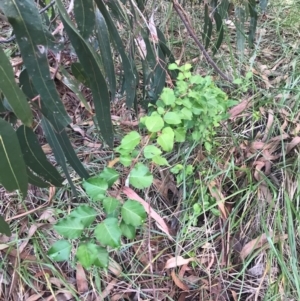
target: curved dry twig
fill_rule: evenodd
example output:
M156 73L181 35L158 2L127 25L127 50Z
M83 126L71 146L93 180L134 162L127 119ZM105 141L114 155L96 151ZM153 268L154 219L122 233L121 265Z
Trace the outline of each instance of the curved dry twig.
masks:
M227 81L231 83L233 83L233 82L232 78L224 74L224 73L216 64L205 49L205 48L201 43L195 34L192 28L187 19L188 18L184 16L184 11L180 4L179 4L177 0L173 0L173 5L175 10L180 18L181 19L190 35L193 39L205 57L207 61L220 76Z

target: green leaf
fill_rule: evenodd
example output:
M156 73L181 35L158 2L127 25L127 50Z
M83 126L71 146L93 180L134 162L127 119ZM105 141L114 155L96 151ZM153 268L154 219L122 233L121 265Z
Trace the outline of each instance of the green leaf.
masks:
M63 151L66 158L75 171L76 171L81 178L88 178L89 176L88 172L87 171L84 167L81 162L77 156L68 136L65 129L64 129L57 133L56 131L55 135L59 143L61 148Z
M41 123L47 140L52 149L57 162L62 168L67 179L71 187L73 195L76 196L76 189L69 174L68 168L66 162L64 154L57 138L52 126L50 124L46 118L42 118L42 122Z
M192 111L185 107L183 108L182 108L180 112L181 112L182 116L182 119L187 120L192 120L193 116Z
M55 242L49 250L47 254L51 259L57 262L64 261L68 261L71 252L72 244L65 240L59 240Z
M153 176L150 172L147 166L141 163L137 163L131 171L129 175L129 183L136 188L141 189L149 187L152 184L153 180Z
M79 206L75 209L69 214L69 217L73 217L76 218L81 221L85 228L91 225L94 220L96 219L97 213L92 207L86 205L82 205L80 206Z
M117 212L118 206L119 208L121 204L120 201L115 198L111 197L106 197L108 198L104 198L103 201L104 212L105 212L107 216L117 217Z
M27 194L28 179L27 175L26 166L24 162L23 157L17 137L16 133L10 124L0 118L0 182L8 191L12 191L18 189L22 194L23 198L25 198Z
M106 249L99 246L97 246L97 257L95 261L94 260L94 265L99 267L106 268L108 267L109 261L109 255L107 250Z
M169 166L169 164L167 160L165 158L158 155L159 156L154 156L152 159L152 161L160 166Z
M11 236L11 232L8 224L3 217L3 216L0 215L0 233L5 234L7 236Z
M60 68L60 72L61 72L63 76L62 78L62 82L74 93L84 106L87 111L91 114L93 114L93 112L89 104L86 100L81 91L80 90L80 83L77 79L72 77L65 69L62 65ZM74 65L73 63L72 66Z
M27 126L31 126L33 119L32 113L30 107L24 94L20 89L16 83L13 71L10 63L2 48L0 46L0 88L5 96L16 116Z
M174 125L182 123L181 122L181 117L179 113L176 112L172 112L171 111L167 112L164 116L164 120L166 123Z
M163 90L162 94L161 94L160 98L166 105L170 106L174 104L176 99L174 92L175 91L167 87L166 86ZM173 70L175 69L171 69L169 70ZM169 67L170 68L171 64ZM177 70L177 65L176 68Z
M123 235L129 239L134 239L136 235L136 228L134 226L126 224L123 220L120 224L120 228L122 232Z
M176 128L178 129L174 129L175 139L176 142L185 142L186 138L186 130L183 128Z
M106 219L97 226L94 233L96 238L101 244L105 246L118 247L120 246L121 231L119 226L118 223L118 219L116 218L111 217Z
M99 177L103 178L107 183L108 184L108 188L112 187L112 185L116 182L119 177L119 176L118 172L114 169L113 168L105 167L103 171L99 174Z
M31 99L37 96L38 94L38 93L34 87L32 82L31 79L30 79L27 71L26 68L22 70L19 77L19 86L20 86L22 90L29 99Z
M32 173L30 169L28 167L27 170L28 182L33 185L41 188L45 188L50 186L50 183L46 182L39 177Z
M97 258L98 250L98 246L95 244L91 242L86 242L88 243L80 244L79 246L76 253L76 257L77 259L81 264L84 268L90 268L93 264Z
M94 102L97 120L101 131L101 134L106 142L111 147L113 147L113 130L110 112L110 99L105 79L101 71L101 69L96 58L97 55L87 42L83 39L74 26L61 0L57 0L56 3L65 29L76 52L86 74L89 80Z
M105 21L104 17L98 9L96 9L96 34L98 41L100 51L104 69L107 76L108 81L112 99L115 99L116 89L116 85L115 70L113 60L113 55L111 51L110 43L109 34Z
M119 148L127 151L131 151L140 143L141 137L139 133L135 131L132 131L124 137L121 141Z
M29 128L22 125L16 131L25 162L28 167L39 176L43 178L50 183L55 186L61 186L64 179L62 178L54 166L48 161L46 156L42 149L36 136L33 131Z
M131 156L127 155L123 155L119 158L121 165L122 163L125 167L129 167L131 165L133 158Z
M88 195L91 198L95 201L96 201L100 200L104 198L107 190L108 189L108 185L106 181L99 175L95 177L93 177L83 181L83 184L82 184Z
M112 39L114 40L115 45L117 49L120 54L123 66L122 70L124 71L125 84L126 96L126 103L128 107L132 107L134 100L136 96L136 91L137 79L134 70L134 68L126 55L124 46L118 30L115 25L115 24L105 6L104 2L101 0L95 0L96 3L106 22L107 27Z
M168 152L173 150L174 142L174 131L169 127L167 127L162 130L162 134L157 138L157 143L161 146L164 151Z
M95 22L94 8L93 4L93 0L76 0L74 3L74 13L78 29L83 38L86 39L92 34L94 28Z
M150 115L152 116L147 116L145 120L145 126L146 126L148 131L154 133L158 132L159 131L163 128L164 124L164 122L161 116L157 115Z
M144 222L147 216L146 212L144 208L139 202L132 200L127 200L123 205L121 210L121 214L123 219L126 224L131 225L135 227L141 226Z
M68 217L61 219L54 225L54 229L61 235L65 237L70 239L79 238L85 228L82 222L79 218L68 216Z
M150 159L156 156L161 154L162 152L159 148L153 145L147 145L144 149L144 157L148 159Z
M82 66L79 62L76 62L71 65L71 69L72 73L76 79L80 82L85 86L89 88L91 87L91 85L89 79L84 70Z
M37 92L39 93L41 101L45 108L43 112L47 118L50 116L55 120L55 125L56 130L60 130L70 123L70 118L66 112L64 106L61 101L54 82L51 78L47 56L49 47L55 48L58 44L54 42L54 38L51 36L50 32L45 29L41 20L38 10L34 1L28 0L15 0L11 1L0 1L0 7L8 18L13 27L20 50L22 54L22 58L25 66Z

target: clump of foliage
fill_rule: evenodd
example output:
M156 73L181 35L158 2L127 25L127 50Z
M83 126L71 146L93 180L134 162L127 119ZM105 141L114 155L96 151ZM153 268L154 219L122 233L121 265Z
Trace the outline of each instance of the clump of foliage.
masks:
M186 142L189 146L197 141L203 144L209 153L214 145L213 139L216 134L216 129L227 116L226 112L234 102L229 100L226 94L215 85L210 77L202 77L198 75L192 75L190 63L179 67L175 64L171 64L168 69L180 71L174 89L165 87L156 105L149 105L149 115L141 118L140 123L141 129L148 130L144 138L136 131L132 131L124 136L119 146L115 150L119 162L129 170L126 180L126 185L131 185L137 189L143 189L149 187L154 180L149 168L151 165L168 166L171 172L177 175L177 185L183 181L183 173L189 175L193 173L193 167L189 165L185 167L180 164L171 167L166 154L174 150L175 143L181 144ZM81 239L76 252L76 258L84 267L88 268L92 266L107 267L109 259L107 247L115 248L120 247L122 235L129 239L134 239L137 229L142 226L146 218L146 212L143 206L139 202L130 199L122 201L107 195L107 191L119 179L119 174L115 168L106 167L100 174L83 181L83 186L92 201L101 202L106 218L94 227L92 223L96 220L97 212L91 206L83 205L76 208L66 217L60 219L54 227L56 231L66 239ZM60 261L69 260L72 244L66 240L58 240L47 253L53 260ZM195 213L199 214L200 206L194 208ZM211 207L211 200L206 204Z

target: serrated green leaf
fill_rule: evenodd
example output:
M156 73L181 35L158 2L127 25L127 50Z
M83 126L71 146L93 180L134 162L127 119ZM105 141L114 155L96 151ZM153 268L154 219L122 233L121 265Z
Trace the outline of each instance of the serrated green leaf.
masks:
M110 99L105 79L101 71L101 69L96 58L97 54L95 52L85 40L81 36L71 21L69 16L61 0L57 0L56 3L61 16L62 21L65 29L76 52L85 72L88 77L90 83L90 87L92 91L96 114L97 120L103 137L106 143L111 147L113 146L113 130L110 112Z
M136 188L141 189L149 187L152 184L153 180L153 176L150 172L147 166L141 163L137 163L131 171L129 175L129 183Z
M117 212L118 206L119 208L121 204L120 201L115 198L111 197L108 197L103 199L103 205L104 211L108 216L117 217Z
M121 210L121 214L123 219L126 224L131 225L135 227L141 226L145 220L147 216L146 212L143 206L138 202L134 200L127 200L123 205Z
M12 109L15 114L22 122L24 124L31 127L33 120L33 116L30 107L24 94L20 89L16 83L13 71L11 65L2 48L0 46L0 88L8 101Z
M157 115L150 115L152 116L147 116L147 118L145 120L145 126L146 126L148 131L154 133L158 132L159 131L163 128L164 124L164 122L161 116Z
M147 145L144 149L144 157L148 159L150 159L156 156L161 154L162 152L159 148L153 145Z
M159 156L154 156L152 159L152 161L160 166L169 166L169 164L167 160L165 158L158 155Z
M123 235L129 239L134 239L136 235L136 228L134 226L126 224L123 220L120 224L120 228L122 232Z
M50 116L56 121L53 125L59 131L69 124L71 120L65 110L55 86L54 82L51 78L47 56L49 47L57 48L58 43L54 43L54 39L49 32L44 28L38 10L34 1L28 0L13 0L9 1L0 1L0 7L8 18L13 27L16 38L22 54L22 59L35 88L40 96L41 102L45 108L43 112L47 118Z
M105 167L101 173L100 172L99 177L103 178L107 183L109 188L116 182L119 177L119 173L114 169L113 168Z
M162 134L157 138L157 143L161 146L164 151L168 152L172 150L173 150L174 142L174 132L171 127L167 127L162 130Z
M97 258L98 254L98 247L96 244L89 242L88 243L80 244L78 248L76 253L76 257L77 259L84 268L90 268L93 264Z
M0 215L0 233L5 234L7 236L11 236L11 232L8 224L3 217L3 216Z
M181 122L181 117L179 113L176 112L172 112L171 111L167 112L164 116L164 120L166 123L174 125L182 123Z
M160 98L165 104L166 105L170 106L174 104L176 99L175 95L173 90L167 87L165 88L164 88L162 93L160 97ZM173 70L175 69L171 69L169 70ZM169 67L170 68L171 64Z
M77 238L79 238L83 231L84 230L84 226L80 219L78 218L68 216L68 217L61 219L54 225L54 229L61 235L66 238L72 239Z
M135 131L132 131L124 137L121 141L120 147L119 148L127 151L131 151L140 143L141 137L139 133Z
M78 218L81 221L85 228L92 224L92 222L96 219L97 213L92 207L86 205L83 205L79 206L70 213L69 216L70 217Z
M62 178L54 166L48 161L46 156L42 149L36 136L33 131L29 128L22 125L18 128L16 132L18 137L24 160L27 166L34 172L39 176L43 178L50 183L55 186L61 186L64 179Z
M93 177L83 181L83 184L82 184L88 195L91 198L95 201L98 201L104 198L107 190L108 189L108 185L106 181L101 177L99 175L95 177Z
M65 240L59 240L55 242L49 250L47 254L51 259L57 262L64 261L68 261L71 252L72 244Z
M118 224L118 219L116 218L111 217L106 219L97 226L94 233L96 238L101 244L105 246L118 247L120 246L120 240L122 232Z
M119 159L121 164L122 164L126 167L129 167L131 165L133 158L131 156L127 155L121 155Z
M107 268L109 263L109 255L107 250L106 249L99 246L97 246L97 257L95 261L94 260L94 265L103 268Z
M0 182L8 191L12 191L18 189L22 194L23 198L25 198L27 194L28 178L25 164L16 133L10 124L0 118Z
M116 85L115 70L113 60L113 55L111 51L110 43L109 34L104 17L98 9L96 9L96 34L98 41L100 51L104 69L107 76L108 81L112 99L115 99L116 89Z
M94 28L95 22L94 8L93 4L93 0L76 0L74 3L74 13L78 29L83 38L86 39L92 34Z

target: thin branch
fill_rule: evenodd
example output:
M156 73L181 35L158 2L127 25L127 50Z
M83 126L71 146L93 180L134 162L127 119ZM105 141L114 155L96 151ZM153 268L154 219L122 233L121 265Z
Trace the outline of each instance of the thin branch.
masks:
M207 61L220 76L227 81L231 83L233 82L232 78L224 74L224 73L216 64L205 49L205 48L201 43L195 34L192 28L187 19L188 18L184 16L182 12L184 11L182 7L180 5L177 0L173 0L173 5L175 10L184 24L188 32L195 42L205 57Z
M39 11L39 14L42 14L43 13L48 9L55 4L55 0L52 0L51 2ZM0 44L5 43L9 43L15 40L16 36L14 35L8 39L4 40L0 40Z

